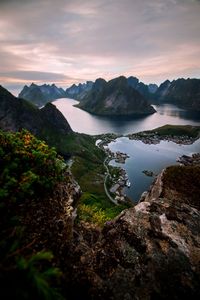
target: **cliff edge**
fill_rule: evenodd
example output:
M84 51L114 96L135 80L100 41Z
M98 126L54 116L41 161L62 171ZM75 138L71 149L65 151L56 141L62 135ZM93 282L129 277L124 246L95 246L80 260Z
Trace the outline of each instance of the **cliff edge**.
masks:
M199 194L200 166L175 166L176 170L172 167L168 168L159 176L144 200L134 207L124 211L114 220L106 223L102 232L96 242L86 250L80 251L81 247L77 245L74 255L79 254L79 263L75 265L76 272L74 280L77 284L83 281L86 288L86 297L94 299L180 299L183 297L197 299L200 295L200 291L199 287L200 281L200 240L199 236L200 230L200 215ZM174 175L177 181L172 181ZM180 186L184 181L184 187Z

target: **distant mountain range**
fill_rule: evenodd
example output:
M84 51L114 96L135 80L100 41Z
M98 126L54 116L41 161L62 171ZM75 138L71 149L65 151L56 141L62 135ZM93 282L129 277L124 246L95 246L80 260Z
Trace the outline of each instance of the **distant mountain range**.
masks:
M127 78L128 82L128 83L131 87L135 89L139 92L147 99L151 99L153 94L157 91L158 87L156 84L151 84L147 85L142 82L140 82L138 78L131 76Z
M47 103L59 98L65 98L66 96L64 89L60 88L58 88L55 84L49 85L46 84L39 86L33 83L29 86L29 87L25 85L23 89L19 94L19 98L21 98L27 100L28 100L39 107L40 107L46 104Z
M160 103L171 103L179 106L185 109L191 110L200 111L200 79L178 79L171 82L168 80L161 84L157 90L154 98L155 102Z
M82 102L77 106L92 113L101 114L125 114L125 104L124 99L126 99L127 110L129 109L131 104L136 106L129 111L130 114L134 113L140 113L145 100L150 104L171 103L188 110L200 111L200 79L178 79L171 82L167 80L158 87L156 84L150 84L148 85L140 82L138 78L131 76L127 78L122 76L106 82L104 79L98 79L94 82L88 81L85 83L74 84L65 90L56 86L55 84L49 85L46 84L39 86L33 83L29 86L24 86L23 90L20 92L19 97L27 100L40 107L47 103L59 98L72 98ZM113 101L106 104L107 100L102 99L102 95L104 98L111 97ZM153 110L148 108L144 113L148 113ZM143 102L139 103L138 99L142 99ZM113 108L106 107L113 104ZM98 90L97 86L102 86ZM122 81L118 78L124 78ZM121 89L123 84L123 92ZM122 109L121 113L120 113L120 109ZM130 100L130 105L128 104Z
M78 85L74 84L70 87L66 89L66 97L72 98L80 101L81 100L83 99L86 94L86 93L90 91L94 83L95 82L89 81L85 82L87 83L79 83Z
M133 79L131 83L130 80L122 76L111 80L107 82L103 79L100 78L96 80L92 87L90 91L86 93L82 100L77 106L91 113L102 115L114 115L121 116L125 115L146 114L150 114L155 112L154 108L150 105L143 95L131 86L134 84ZM136 85L139 83L135 80Z
M53 104L49 103L41 109L38 108L27 100L21 99L15 97L4 88L0 85L0 128L4 130L15 131L25 128L38 137L45 140L49 145L57 148L58 152L67 155L65 152L65 145L64 145L67 135L73 131L67 121L62 114Z

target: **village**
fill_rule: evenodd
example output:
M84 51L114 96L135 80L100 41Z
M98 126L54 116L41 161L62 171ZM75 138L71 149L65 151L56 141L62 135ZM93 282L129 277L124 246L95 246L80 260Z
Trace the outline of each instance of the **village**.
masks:
M96 141L96 146L97 146L104 150L107 155L107 156L104 162L104 165L107 171L105 174L105 180L104 185L105 191L110 200L116 204L123 203L127 201L127 197L125 193L124 192L124 188L126 187L130 187L131 185L126 172L123 168L119 168L111 166L109 166L109 161L113 160L117 163L124 164L127 158L129 158L129 155L125 153L119 151L115 152L113 152L108 148L108 144L111 140L100 140L100 139Z
M146 144L159 144L161 140L162 141L175 142L173 143L180 144L189 145L193 143L196 139L196 138L185 136L186 135L181 136L163 135L159 135L155 133L147 133L143 132L143 133L136 134L132 134L128 135L128 138L131 140L139 140Z

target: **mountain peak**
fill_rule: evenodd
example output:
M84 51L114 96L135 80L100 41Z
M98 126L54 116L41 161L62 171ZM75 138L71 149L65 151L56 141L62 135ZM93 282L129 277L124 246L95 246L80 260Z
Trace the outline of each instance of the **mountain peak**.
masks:
M48 102L55 100L59 98L65 98L66 96L66 94L64 90L60 88L59 88L54 84L50 85L48 84L44 84L40 86L33 83L29 86L31 87L24 86L24 87L21 92L20 91L19 97L29 101L36 105L40 107L44 105Z
M149 105L144 97L136 90L133 87L129 86L127 78L123 76L121 76L111 80L107 82L102 78L98 78L95 82L91 90L86 95L83 99L77 106L87 111L95 114L104 115L123 115L146 114L150 114L156 111Z
M14 131L18 131L23 128L27 129L33 134L40 138L45 140L49 145L57 147L60 153L65 154L66 150L65 149L66 147L65 138L67 134L72 132L71 128L67 121L59 110L52 104L48 103L44 108L40 109L33 105L28 101L23 99L19 99L15 97L5 89L0 86L0 127L4 130Z

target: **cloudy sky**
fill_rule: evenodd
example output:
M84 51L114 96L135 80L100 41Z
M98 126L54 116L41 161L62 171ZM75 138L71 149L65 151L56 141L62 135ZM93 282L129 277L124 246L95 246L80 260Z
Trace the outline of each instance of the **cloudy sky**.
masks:
M160 83L166 79L175 79L179 77L193 77L200 78L200 0L31 0L0 0L0 83L14 93L24 85L33 82L40 84L45 83L55 83L59 86L66 87L74 83L83 82L87 80L94 80L99 77L110 79L122 75L128 76L132 75L137 77L145 83Z

